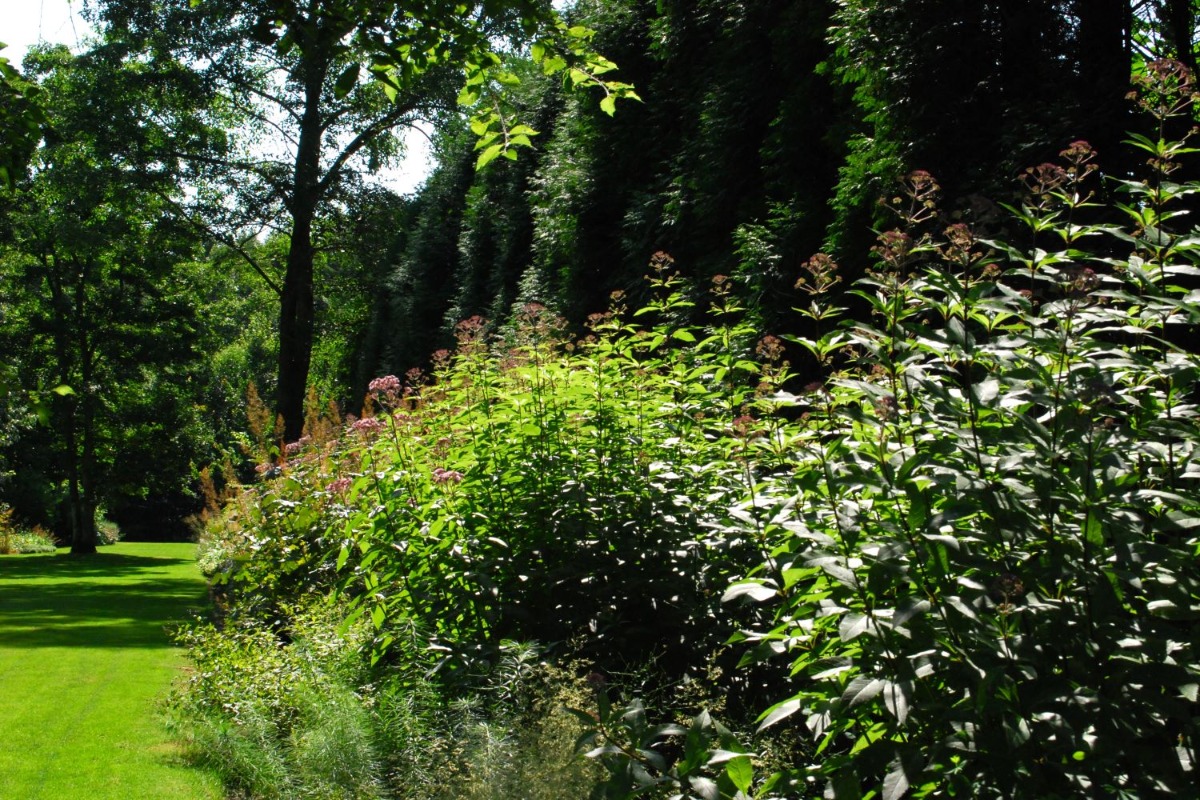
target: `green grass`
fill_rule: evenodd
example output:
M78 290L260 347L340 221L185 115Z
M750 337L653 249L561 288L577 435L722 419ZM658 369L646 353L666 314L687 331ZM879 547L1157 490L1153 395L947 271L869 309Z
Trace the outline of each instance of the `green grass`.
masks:
M182 651L171 644L164 627L205 604L205 585L194 563L195 545L119 543L91 557L79 558L60 553L0 557L0 798L7 800L169 798L209 800L223 796L217 778L187 765L166 731L156 705L185 664Z

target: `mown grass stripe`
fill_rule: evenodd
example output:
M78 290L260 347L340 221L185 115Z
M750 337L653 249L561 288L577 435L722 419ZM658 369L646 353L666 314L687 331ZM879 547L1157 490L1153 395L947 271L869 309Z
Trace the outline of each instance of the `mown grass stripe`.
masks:
M64 553L0 558L0 724L5 746L0 748L0 798L46 798L212 800L223 796L218 779L186 765L166 731L155 707L183 666L182 652L171 645L165 626L184 619L205 602L205 585L194 565L194 545L121 543L89 558L73 558Z

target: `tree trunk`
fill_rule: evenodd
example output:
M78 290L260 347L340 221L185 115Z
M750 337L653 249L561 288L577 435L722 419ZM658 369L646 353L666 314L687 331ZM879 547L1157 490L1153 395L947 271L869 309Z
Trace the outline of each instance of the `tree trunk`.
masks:
M62 275L86 274L88 265L62 261L44 253L41 258L43 276L51 295L52 321L52 335L59 383L74 387L77 393L55 399L64 410L61 421L67 490L65 509L73 554L90 554L96 552L94 513L87 513L88 498L91 474L85 476L80 454L80 407L83 393L89 389L86 381L77 383L73 374L75 340L72 323L85 310L84 277L79 277L71 298ZM85 357L82 348L79 352L81 359ZM91 378L89 365L86 377Z
M314 315L312 226L314 211L311 207L302 212L298 208L293 216L293 228L281 300L278 393L278 411L284 421L284 439L288 442L295 441L301 437L304 420L304 400L311 361L314 333Z
M1195 15L1193 4L1194 0L1167 0L1164 10L1163 31L1175 58L1184 64L1195 73L1197 69L1197 61L1194 47Z
M1130 169L1123 142L1130 123L1127 96L1130 88L1131 69L1130 32L1132 20L1129 0L1081 0L1074 5L1079 21L1078 56L1083 93L1082 113L1075 136L1089 141L1096 150L1102 167L1111 174L1124 174Z
M94 369L87 318L87 300L88 266L85 265L75 290L76 349L79 357L80 384L76 389L76 402L72 409L72 428L78 432L78 443L73 434L70 449L73 474L71 500L72 534L71 554L80 555L94 554L97 550L97 535L95 523L94 451L95 417Z
M310 64L305 79L306 93L295 164L290 209L293 223L286 270L281 296L279 367L277 394L278 411L284 422L284 439L288 442L300 439L304 423L304 407L314 336L314 267L313 224L320 192L320 159L322 130L321 93L328 66L323 63Z

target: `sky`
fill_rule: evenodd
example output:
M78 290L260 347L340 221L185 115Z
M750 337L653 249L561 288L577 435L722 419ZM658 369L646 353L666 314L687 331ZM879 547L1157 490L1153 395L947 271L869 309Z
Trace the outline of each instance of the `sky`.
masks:
M93 31L79 14L84 0L0 0L0 41L8 45L0 54L18 68L29 46L42 41L54 44L65 44L75 51ZM384 171L376 176L376 181L399 194L409 194L418 189L433 168L428 138L417 130L404 133L405 146L409 154L401 167Z
M19 65L29 47L40 41L66 44L73 49L90 34L91 29L78 14L82 7L82 0L0 0L0 40L8 45L0 54L15 65Z

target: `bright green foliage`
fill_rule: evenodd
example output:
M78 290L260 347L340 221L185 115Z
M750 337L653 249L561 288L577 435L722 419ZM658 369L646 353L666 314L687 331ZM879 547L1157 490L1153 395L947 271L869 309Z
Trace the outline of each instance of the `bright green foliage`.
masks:
M23 80L17 70L12 67L7 58L0 56L0 129L4 134L0 150L0 189L11 188L19 175L23 171L37 144L45 118L41 108L37 103L37 90L33 85ZM0 50L4 49L4 43L0 41Z
M753 343L748 329L723 327L707 333L682 327L673 318L688 307L665 255L656 261L662 299L649 309L663 320L642 335L610 315L596 316L597 336L565 348L552 316L536 304L523 308L509 338L495 354L487 346L485 324L476 317L459 325L459 352L440 356L435 384L413 374L407 387L377 383L370 405L384 413L355 422L336 451L317 439L296 444L282 462L261 467L281 477L262 486L253 504L239 503L238 532L221 547L235 555L258 553L231 574L233 590L268 609L273 599L337 586L380 630L376 656L387 655L391 627L414 621L451 649L459 666L468 665L478 644L508 638L562 641L589 631L582 653L615 666L659 655L678 673L697 665L696 642L720 643L709 622L725 573L754 549L750 542L713 540L703 532L704 509L736 496L742 479L736 466L717 466L725 446L713 449L703 432L731 430L762 371L748 356ZM721 313L736 315L726 287L717 287ZM716 372L699 356L705 352L717 358Z
M201 148L159 150L160 158L187 162L203 185L189 211L195 223L211 227L231 247L267 228L287 231L289 248L283 268L256 263L256 268L279 295L279 355L276 405L290 439L299 438L315 339L317 223L341 203L360 172L373 172L401 154L395 128L446 114L447 101L458 88L458 104L471 108L479 169L501 154L514 159L518 147L529 147L535 130L512 118L505 94L521 78L506 62L508 49L530 47L531 57L545 75L561 75L568 87L599 89L603 111L612 115L617 98L637 99L631 85L610 79L614 64L591 50L589 29L564 23L550 5L536 0L470 2L432 0L417 5L359 0L301 3L294 0L221 0L153 2L142 0L104 0L97 10L107 38L166 82L181 75L191 81L197 106L224 126L229 136L204 142Z
M20 529L14 522L12 509L6 504L0 502L0 555L6 555L24 553L41 553L54 552L56 548L54 540L42 529L38 528L27 530Z
M1194 402L1200 361L1171 342L1200 323L1196 292L1180 285L1199 274L1195 239L1172 231L1170 201L1196 189L1165 182L1182 149L1138 136L1137 144L1160 157L1154 180L1129 184L1129 228L1079 224L1091 198L1094 153L1081 141L1062 152L1063 162L1026 173L1031 194L1018 213L1040 245L1029 251L1000 245L1002 257L963 226L937 224L935 183L924 172L910 175L893 205L902 226L879 235L878 264L855 292L873 308L870 323L849 323L804 346L853 358L841 372L803 396L779 395L778 405L805 408L804 422L785 429L791 476L763 483L757 504L771 520L772 558L726 592L728 602L744 598L775 608L775 622L734 637L750 645L747 663L785 653L796 691L763 713L763 727L799 715L819 746L810 774L823 777L835 797L857 797L871 787L887 798L932 795L1034 797L1188 792L1196 783L1196 688L1200 681L1197 455L1200 449ZM1154 65L1146 82L1168 94L1185 80L1168 65Z
M320 615L297 615L291 630L292 647L282 649L270 629L239 625L223 637L214 636L211 629L200 627L183 635L196 662L196 672L187 685L188 694L172 704L196 753L220 772L227 783L260 798L321 797L379 797L380 770L367 709L352 690L366 683L355 647L354 635L337 636L332 623L321 624Z
M182 635L197 666L194 674L169 703L177 731L186 736L195 759L216 769L230 788L257 798L364 798L387 797L490 800L508 797L561 798L580 796L590 777L587 765L571 761L570 744L579 729L556 705L581 699L555 693L566 681L538 661L536 650L509 645L472 697L450 703L426 675L435 659L415 637L396 644L388 669L372 668L366 654L374 629L368 621L339 626L344 610L320 605L289 609L286 618L287 645L281 644L277 631L243 618L221 630L209 625L195 626Z

